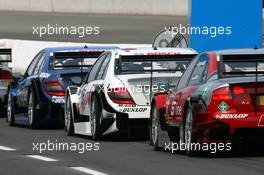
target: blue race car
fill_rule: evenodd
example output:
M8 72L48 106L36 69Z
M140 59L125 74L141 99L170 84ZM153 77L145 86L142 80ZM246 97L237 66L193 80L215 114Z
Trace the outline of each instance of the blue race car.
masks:
M74 47L52 48L47 48L40 51L31 62L22 78L17 83L11 82L8 90L7 120L10 126L16 124L29 126L31 129L36 128L50 126L63 126L64 124L63 118L65 101L64 99L66 88L70 85L79 85L88 73L97 59L104 51L116 48L116 47L86 47Z

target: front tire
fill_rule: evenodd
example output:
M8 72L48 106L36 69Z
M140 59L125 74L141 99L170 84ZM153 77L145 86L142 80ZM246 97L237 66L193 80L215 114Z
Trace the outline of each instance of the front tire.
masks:
M92 98L91 110L90 121L92 139L95 140L96 140L100 139L101 135L100 128L102 120L102 107L99 101L99 99L97 95L93 95Z
M9 126L13 126L15 124L14 109L13 105L15 104L13 104L12 93L10 89L8 92L7 107L7 121L9 124Z
M0 111L0 118L7 118L7 105L6 107L8 100L8 94L4 96L4 101L3 105L0 105L1 109L4 109Z
M28 110L28 116L29 126L31 129L35 129L39 126L37 126L38 122L37 117L37 112L36 108L37 104L37 100L34 93L31 90L29 95Z
M67 95L66 99L65 108L65 115L64 113L65 119L65 129L67 133L68 136L73 136L74 134L74 128L73 117L71 105L71 101L68 95Z

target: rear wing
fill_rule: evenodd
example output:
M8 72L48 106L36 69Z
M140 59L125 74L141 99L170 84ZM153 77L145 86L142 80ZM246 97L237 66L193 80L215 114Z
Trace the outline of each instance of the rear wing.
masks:
M126 70L123 68L123 64L124 62L128 63L132 63L139 62L144 66L145 63L145 69L138 69L135 71L138 73L144 73L148 72L152 74L154 72L162 72L181 71L185 71L186 67L185 68L181 66L181 63L187 65L191 62L196 55L197 54L173 54L169 55L126 55L120 56L120 58L118 64L118 73L127 73L133 70ZM165 69L159 68L154 66L154 63L161 63L159 64L165 63L176 62L176 60L179 65L173 68L169 68ZM135 73L135 72L131 72L131 73Z
M240 54L242 55L236 54L238 55L221 55L218 63L218 67L219 69L218 74L219 78L224 78L244 76L247 75L247 76L251 76L255 75L256 77L261 74L264 74L264 54Z
M93 65L96 60L104 51L103 50L101 51L96 51L70 52L57 52L53 53L53 56L52 65L54 68L71 67L88 67Z
M0 49L0 63L3 62L12 62L12 49Z
M180 72L181 75L186 70L190 63L194 58L197 54L174 54L166 55L161 53L160 55L129 55L121 56L119 60L119 73L131 73L127 70L124 70L122 67L123 62L130 63L140 62L142 64L138 66L136 64L135 68L137 73L141 74L142 73L149 73L150 75L149 84L151 88L149 95L149 100L151 103L153 96L153 92L155 95L154 88L155 86L159 89L157 90L160 91L160 89L167 89L169 90L172 86L168 83L161 82L154 86L153 77L156 72L158 76L161 73L173 73L176 77L176 72ZM143 65L144 68L144 63L146 63L149 65L145 66L148 69L144 69L140 70L139 67ZM130 72L132 73L136 73L134 72Z

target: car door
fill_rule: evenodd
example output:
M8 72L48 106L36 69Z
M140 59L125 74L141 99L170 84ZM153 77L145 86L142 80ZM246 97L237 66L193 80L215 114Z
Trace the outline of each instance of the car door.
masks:
M185 72L180 81L177 88L176 93L172 94L172 95L169 100L167 110L168 114L167 114L169 122L174 125L179 125L183 118L185 113L186 103L189 97L198 89L200 85L206 81L208 66L208 56L206 55L202 55L196 59L189 67Z
M18 107L16 111L14 112L19 113L27 113L28 101L28 95L29 89L31 85L31 80L36 77L36 76L39 71L37 68L41 59L42 61L45 54L43 50L36 55L30 64L23 77L19 82L18 84L17 91L17 104L16 106Z

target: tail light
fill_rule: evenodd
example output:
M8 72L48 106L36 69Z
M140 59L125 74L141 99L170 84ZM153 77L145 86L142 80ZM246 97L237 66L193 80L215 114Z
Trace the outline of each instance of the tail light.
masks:
M0 79L12 79L12 73L9 71L2 70L4 71L0 71Z
M47 81L49 82L45 82L43 83L43 87L46 93L50 96L65 96L65 92L62 85L59 81Z
M231 92L229 88L230 87L224 87L217 89L213 91L212 98L212 100L228 100L232 99Z
M233 94L235 95L244 94L245 92L245 90L241 87L237 86L234 86L233 89Z
M108 90L108 95L111 100L115 103L120 104L135 104L135 103L128 91L127 88L113 88L112 90L111 88L109 92Z

